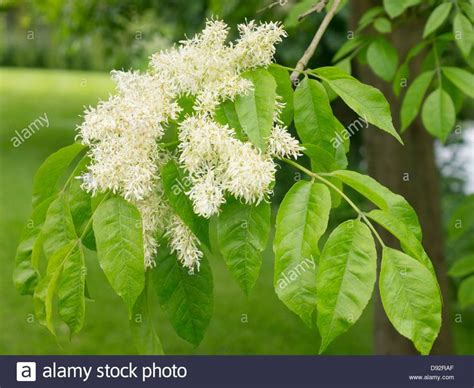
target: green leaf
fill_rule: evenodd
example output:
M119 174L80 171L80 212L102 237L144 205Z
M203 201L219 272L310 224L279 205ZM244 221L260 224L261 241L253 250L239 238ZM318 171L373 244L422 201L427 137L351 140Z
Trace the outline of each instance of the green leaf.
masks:
M379 285L381 298L384 309L390 321L398 332L412 341L419 352L424 355L428 355L439 332L441 324L441 300L437 284L426 267L404 253L388 247L383 248L382 262Z
M326 143L322 143L322 145L316 145L303 143L304 151L303 151L311 160L312 170L316 172L329 172L337 170L347 168L347 159L343 152L337 152L334 154L327 149L332 146Z
M434 71L428 71L419 75L412 83L409 87L404 97L401 109L401 132L407 129L416 117L420 108L422 102L428 88L431 83L434 73Z
M444 143L455 124L456 118L454 103L448 93L439 87L431 93L426 99L423 105L422 112L422 120L425 127L429 133L438 138Z
M401 90L402 84L403 79L407 79L409 76L409 64L411 60L415 57L428 45L428 41L423 40L411 48L408 52L406 56L404 61L397 71L393 81L393 88L394 92L397 97L399 96Z
M243 141L246 140L246 136L244 133L239 121L235 107L234 102L230 100L226 100L219 105L215 113L215 117L216 121L223 125L227 124L228 125L235 130L237 138Z
M261 69L258 69L241 74L243 77L251 81L254 85L254 89L246 95L237 97L235 101L235 107L241 125L244 131L248 136L250 141L258 148L264 151L266 147L267 140L270 136L273 125L273 117L275 109L275 102L277 85L273 77L267 70Z
M90 194L84 191L81 187L81 183L79 180L75 179L70 185L66 193L69 206L77 235L81 235L85 232L87 233L82 240L82 243L88 248L92 250L96 250L95 238L92 229L85 231L85 229L92 216L92 205L91 207L92 198Z
M384 11L383 7L379 6L375 6L370 8L363 14L359 20L358 24L358 28L360 29L364 28L370 24L371 24L374 18L379 15Z
M331 145L324 142L319 145L307 144L303 144L304 150L303 152L311 159L311 169L315 172L330 172L341 169L345 169L348 163L347 158L344 152L344 149L341 145L343 140L337 140L340 138L335 138ZM341 195L334 190L330 190L331 198L331 204L333 208L338 207L341 201ZM331 177L326 178L342 191L342 183L336 179ZM336 149L335 154L331 149L332 146Z
M217 231L220 250L227 265L232 275L237 281L239 285L246 294L249 295L258 277L262 261L262 253L266 247L270 231L271 223L271 208L269 203L263 202L258 205L249 205L243 204L237 200L230 200L222 208L218 218L218 222Z
M68 325L72 334L78 333L81 329L83 325L85 314L85 289L86 269L84 255L81 244L73 240L74 245L66 254L63 260L61 275L59 279L58 288L58 310L60 318Z
M332 63L335 63L339 61L357 49L364 44L366 44L366 40L362 37L357 36L357 37L350 39L349 39L341 46L332 59Z
M192 203L186 193L190 188L191 182L182 169L171 159L162 169L161 174L165 194L171 206L181 219L197 237L201 243L209 246L209 227L208 220L198 216L194 213Z
M423 38L425 38L439 28L444 22L447 18L451 10L452 6L452 2L445 2L436 7L430 15L425 25L423 34Z
M435 279L436 279L436 274L432 263L424 249L421 242L407 226L403 221L393 214L389 212L375 209L368 213L367 212L367 217L373 220L392 234L399 240L403 251L420 262L427 268L429 269Z
M299 84L294 94L294 103L295 115L294 120L298 135L303 143L313 144L317 145L324 141L330 142L335 134L335 123L334 118L327 94L322 84L317 81L305 77Z
M352 171L342 171L336 171L330 174L358 192L376 205L381 209L390 213L401 221L409 228L420 242L422 238L422 233L416 212L406 200L401 195L395 194L372 178L368 176Z
M213 283L211 270L207 259L203 257L200 263L199 271L192 274L178 262L176 256L170 253L167 247L167 243L163 241L158 252L155 269L152 270L153 284L158 295L161 306L168 315L176 332L180 337L197 346L202 340L212 315L213 305Z
M69 206L64 192L62 192L51 204L48 210L42 231L41 232L43 239L43 250L47 258L48 258L64 246L77 239L77 235Z
M474 273L474 253L460 258L456 260L449 270L448 275L452 277L463 277Z
M367 53L367 60L369 65L376 75L388 82L392 80L396 72L398 64L398 55L396 49L384 38L379 37L373 40L371 44L369 45Z
M106 200L99 205L93 216L93 224L96 240L99 263L113 289L123 300L128 309L130 316L136 300L143 290L145 281L144 270L144 260L142 226L140 214L136 207L120 197L114 197Z
M460 305L461 309L465 309L472 305L474 305L474 276L471 276L466 279L462 281L459 287L458 292L458 298Z
M39 206L42 202L51 202L57 191L57 186L58 182L74 159L85 149L84 145L78 143L74 143L65 147L50 155L40 167L35 175L33 186L33 207L34 209Z
M392 88L396 96L399 97L401 90L402 86L406 88L406 81L408 78L410 73L409 68L409 66L407 62L403 62L399 67L396 73L392 82Z
M293 119L293 89L288 70L272 63L267 70L271 73L275 80L277 85L276 94L283 98L285 105L280 115L280 119L281 119L285 126L289 126Z
M465 94L474 99L474 75L468 71L460 68L454 67L442 67L442 71L445 76L459 89Z
M24 228L22 232L19 244L16 251L15 260L15 266L13 274L13 281L16 288L21 295L32 295L37 284L39 276L38 270L32 263L32 252L41 229L40 227L35 227L32 225L27 224Z
M467 16L471 22L474 22L474 5L471 0L469 3L469 1L463 2L458 4L459 6L462 10Z
M81 188L82 181L76 178L79 176L85 171L90 163L90 158L84 157L78 164L72 174L72 178L66 191L66 196L69 207L74 223L77 235L81 235L83 232L85 227L92 216L91 201L91 195Z
M319 255L318 240L326 231L331 205L329 190L324 185L307 181L301 181L293 185L285 196L280 206L276 221L276 229L273 248L275 255L274 287L278 296L288 308L297 314L310 328L312 325L312 315L316 305L316 261Z
M473 42L473 28L471 23L467 17L462 14L463 13L458 12L454 17L453 26L453 30L455 41L463 55L466 57L468 56L471 50Z
M458 115L462 108L464 103L465 98L465 94L457 87L444 75L442 77L442 88L448 93L451 98L452 99L455 110L456 115Z
M401 143L404 144L393 126L389 104L381 92L377 89L368 85L363 84L351 76L334 67L323 67L314 70L314 73L326 81L333 90L342 98L344 102L362 118L392 135Z
M351 125L348 126L347 130L344 125L335 117L334 116L336 127L336 132L335 136L338 138L339 142L343 144L344 148L344 153L348 152L350 148L350 136L352 135L351 130ZM339 144L333 144L333 146L337 146L334 148L339 148ZM362 121L360 117L359 120L354 121L353 123L359 122ZM365 121L366 126L368 125L367 121L366 123Z
M394 18L400 15L408 8L415 5L419 4L422 0L383 0L383 4L386 11L388 15L392 18Z
M324 352L328 345L337 337L348 330L359 318L371 297L375 283L377 254L372 235L368 227L360 221L348 220L337 227L330 235L320 255L319 266L316 283L318 300L317 305L317 323L322 339L320 353Z
M55 335L55 330L53 322L53 307L54 297L57 291L56 289L63 269L65 259L66 259L71 251L76 245L76 241L71 241L69 244L65 245L51 256L48 264L46 276L39 281L33 296L35 315L38 322L47 327L52 334Z
M381 33L389 33L392 31L392 27L391 23L387 18L383 17L379 17L374 21L373 25L375 29Z
M133 311L132 318L130 322L131 333L138 352L142 355L163 355L164 353L160 338L156 332L154 327L153 318L150 313L148 298L148 287L145 286L144 290L138 298L134 306Z
M41 166L36 173L33 185L33 211L31 216L23 230L16 254L15 259L15 267L13 275L13 280L16 288L22 294L33 294L35 288L38 280L39 273L35 267L31 262L33 249L36 244L40 248L37 241L48 209L51 203L56 197L58 190L58 183L60 179L65 173L71 163L84 148L81 144L76 143L63 148L49 156Z
M291 29L295 27L299 24L299 16L303 13L307 11L314 6L314 0L301 0L293 5L289 10L287 17L285 18L284 25L286 29Z
M470 194L463 199L456 207L450 219L448 224L449 228L448 232L449 240L451 240L458 244L460 239L461 239L465 236L469 236L474 230L474 194Z

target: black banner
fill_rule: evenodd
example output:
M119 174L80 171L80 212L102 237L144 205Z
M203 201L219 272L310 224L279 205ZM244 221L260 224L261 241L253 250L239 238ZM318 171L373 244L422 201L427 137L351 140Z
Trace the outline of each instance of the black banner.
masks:
M157 387L306 387L340 388L345 387L384 387L391 388L414 387L445 387L474 388L474 356L423 357L413 356L372 356L342 357L310 356L0 356L0 388L21 387L138 387L142 386Z

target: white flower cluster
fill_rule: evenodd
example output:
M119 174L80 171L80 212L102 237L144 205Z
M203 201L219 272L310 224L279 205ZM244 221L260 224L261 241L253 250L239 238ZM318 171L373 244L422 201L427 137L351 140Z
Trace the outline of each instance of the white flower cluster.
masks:
M273 157L297 157L301 150L300 144L285 129L278 117L283 106L277 98L272 135L268 140L268 149L264 154L250 143L239 140L233 129L214 120L215 109L221 102L249 92L253 86L251 82L241 76L242 72L262 66L266 68L272 61L276 46L286 34L278 23L257 24L253 21L239 26L240 37L235 44L227 43L228 27L222 21L210 20L203 31L191 39L180 42L179 46L152 56L150 69L147 73L129 72L113 72L112 77L117 85L117 93L106 101L100 102L97 107L86 110L84 122L79 127L79 136L89 148L90 164L82 177L84 189L94 194L109 190L120 195L137 206L142 216L145 250L145 267L153 266L159 242L155 238L158 230L168 239L171 251L175 253L181 263L191 271L199 268L199 261L203 254L199 248L199 240L174 212L166 199L159 174L160 169L172 158L179 162L189 176L191 184L187 194L193 203L195 213L207 218L218 213L227 193L248 203L258 203L270 194L276 168ZM177 100L187 95L194 99L193 114L185 116L178 128L179 143L177 156L159 145L169 122L178 120L181 109Z

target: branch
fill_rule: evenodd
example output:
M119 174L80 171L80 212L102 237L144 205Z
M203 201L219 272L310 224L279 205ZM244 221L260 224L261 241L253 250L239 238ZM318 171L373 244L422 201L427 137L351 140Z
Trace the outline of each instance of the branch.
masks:
M303 55L298 62L295 68L290 77L293 83L296 84L299 76L301 72L305 69L309 61L313 55L320 41L330 22L334 16L339 5L342 0L334 0L332 6L328 12L325 16L321 24L315 34L310 44Z
M298 21L300 21L309 15L314 12L320 13L324 8L327 2L327 0L322 0L316 4L308 10L298 16Z

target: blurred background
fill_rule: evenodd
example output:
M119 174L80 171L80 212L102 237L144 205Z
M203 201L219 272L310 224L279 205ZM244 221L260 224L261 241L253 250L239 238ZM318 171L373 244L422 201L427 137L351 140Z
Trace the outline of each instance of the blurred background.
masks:
M88 283L92 301L87 304L86 321L83 330L69 341L57 341L34 320L32 298L18 295L11 280L16 246L23 226L30 212L31 190L34 173L45 158L60 147L72 142L85 105L95 105L100 98L107 98L114 88L108 76L111 69L146 69L149 56L202 29L206 18L221 17L232 27L231 35L236 33L236 24L252 19L282 20L290 36L278 48L277 61L293 67L309 43L323 15L313 14L298 23L298 16L317 1L209 0L108 0L57 0L17 1L0 0L0 226L0 354L135 354L125 308L109 286L97 263L94 253L88 252ZM157 326L166 354L317 354L320 339L315 330L310 330L278 300L273 290L273 257L268 247L260 277L251 297L247 299L230 276L219 256L212 259L215 284L215 302L214 315L203 342L196 349L180 339L159 310L156 318ZM466 101L458 117L461 130L454 131L446 145L435 144L436 179L433 183L440 194L440 201L430 192L423 192L425 202L434 200L440 211L444 268L442 276L447 279L445 302L451 354L474 354L474 313L472 305L461 309L456 295L460 279L446 275L447 269L458 259L474 252L474 139L473 101ZM358 323L330 347L328 354L363 354L386 353L375 339L385 329L377 323L377 309L374 301L368 307ZM346 7L333 21L310 66L329 65L333 55L345 41L348 28L355 23L350 8ZM365 135L363 130L351 138L350 168L370 172ZM282 166L276 191L276 205L294 181L294 171ZM40 117L47 118L48 125L37 125L37 129L16 148L14 138ZM341 121L347 125L356 118L337 100L333 107ZM350 209L342 205L334 213L333 224L352 215ZM457 220L462 220L462 228L455 227Z

